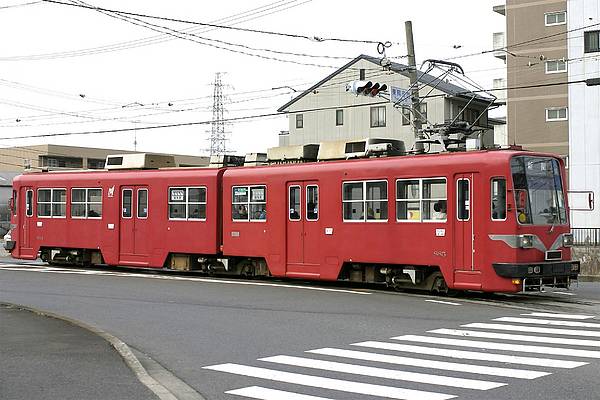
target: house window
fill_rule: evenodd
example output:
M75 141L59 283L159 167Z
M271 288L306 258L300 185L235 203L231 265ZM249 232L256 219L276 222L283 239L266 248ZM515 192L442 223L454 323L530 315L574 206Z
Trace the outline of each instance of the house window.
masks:
M359 80L365 80L365 69L360 69L359 72Z
M303 114L296 114L296 128L299 129L303 128Z
M545 13L545 25L548 26L561 25L566 23L566 11L563 11L559 12Z
M376 107L371 107L371 113L370 124L371 128L378 127L385 127L386 125L386 107L384 106L380 106Z
M567 71L567 62L564 60L550 60L545 62L545 68L546 74L562 73Z
M546 120L547 122L558 121L565 121L568 119L568 115L567 108L565 107L562 107L558 108L549 108L545 110L546 112Z
M344 115L343 110L336 110L336 126L342 126L344 122L343 121L344 118L343 117Z
M584 32L584 53L600 52L600 30L596 31L592 31Z
M88 158L87 161L87 168L90 169L103 169L105 166L105 160L103 159L98 159Z
M432 178L430 179L405 179L396 181L396 213L397 221L415 222L428 221L445 221L447 213L447 184L445 178Z
M101 218L102 214L102 188L81 188L79 189L72 189L71 196L71 218Z
M169 219L174 220L206 220L206 187L169 187L169 197L168 201L169 205Z
M38 189L37 210L37 215L40 217L66 217L66 189Z
M387 189L387 181L363 181L359 182L347 182L343 183L343 220L346 221L368 222L387 221L388 216Z
M259 186L236 186L232 187L232 219L235 221L266 221L266 186L261 185Z
M405 107L406 108L402 108L402 124L403 126L410 125L411 121L411 111L409 108Z

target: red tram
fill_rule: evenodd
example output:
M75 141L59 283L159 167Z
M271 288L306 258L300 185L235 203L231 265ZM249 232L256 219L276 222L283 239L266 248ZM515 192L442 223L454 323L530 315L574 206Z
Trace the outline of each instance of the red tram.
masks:
M511 149L268 166L212 169L198 168L32 173L14 179L11 240L6 245L15 259L41 259L49 263L80 265L101 264L203 271L210 273L383 283L395 287L442 291L450 289L501 292L537 291L543 286L567 287L579 275L579 262L571 260L572 236L569 229L564 162L554 156Z

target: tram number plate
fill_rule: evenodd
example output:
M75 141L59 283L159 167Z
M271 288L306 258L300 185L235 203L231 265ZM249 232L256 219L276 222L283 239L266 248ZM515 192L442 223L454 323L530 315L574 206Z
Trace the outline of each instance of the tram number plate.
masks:
M436 229L436 237L444 237L445 235L445 229Z

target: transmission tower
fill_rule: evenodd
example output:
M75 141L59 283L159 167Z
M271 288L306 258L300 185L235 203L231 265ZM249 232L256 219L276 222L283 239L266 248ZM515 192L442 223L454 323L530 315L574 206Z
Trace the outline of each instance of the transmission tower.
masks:
M210 155L222 155L226 153L226 140L227 142L226 134L230 133L225 130L226 123L224 119L224 116L226 112L224 105L226 97L223 93L224 86L221 79L222 73L220 72L216 72L213 91L213 103L212 120L210 134Z

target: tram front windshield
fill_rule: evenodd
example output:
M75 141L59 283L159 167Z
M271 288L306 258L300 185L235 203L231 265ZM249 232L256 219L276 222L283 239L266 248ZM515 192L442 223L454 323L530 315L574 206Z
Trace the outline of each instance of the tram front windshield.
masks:
M517 217L520 224L541 225L550 225L563 224L567 222L562 181L559 161L553 158L547 157L518 156L511 159L511 167L515 197Z

